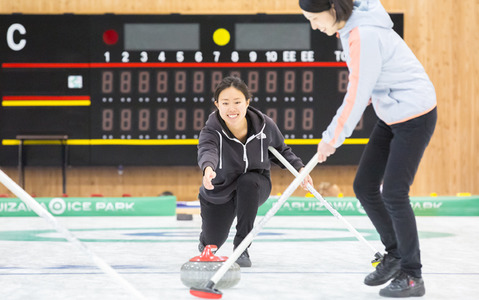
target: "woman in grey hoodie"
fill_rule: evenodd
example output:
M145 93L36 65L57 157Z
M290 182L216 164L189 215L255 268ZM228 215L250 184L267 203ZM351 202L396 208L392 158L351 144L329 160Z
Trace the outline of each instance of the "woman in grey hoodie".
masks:
M268 147L272 146L286 158L296 170L300 170L305 166L284 142L283 136L272 119L249 105L252 97L246 84L240 79L236 77L225 77L217 87L214 96L214 100L217 110L210 115L205 126L200 132L198 150L198 163L203 173L203 184L200 188L199 197L201 207L202 227L199 248L201 252L206 245L215 245L219 248L227 239L233 220L237 217L236 233L233 243L235 249L253 228L258 208L267 200L271 191L270 169L272 161L284 168L276 158L268 153ZM236 261L242 267L250 267L251 263L247 249ZM313 184L309 175L302 183L303 189L308 183Z
M351 134L367 106L372 105L379 119L373 130L360 162L354 184L355 193L381 237L387 253L374 272L368 275L363 282L368 285L380 285L394 279L388 286L380 290L380 296L399 297L421 296L426 293L421 273L421 264L418 235L415 217L409 201L409 190L424 152L433 134L437 118L435 90L424 69L402 38L392 29L393 23L379 0L300 0L299 4L305 17L309 20L313 29L317 29L329 35L336 35L340 38L349 71L349 83L344 100L330 124L323 133L322 140L318 146L318 162L324 162Z

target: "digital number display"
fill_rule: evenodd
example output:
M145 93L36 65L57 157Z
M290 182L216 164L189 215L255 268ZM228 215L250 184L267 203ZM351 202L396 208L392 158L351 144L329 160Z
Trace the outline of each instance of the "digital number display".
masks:
M223 77L223 72L219 70L213 70L209 72L201 71L196 71L176 70L171 72L165 71L124 71L116 72L110 70L101 72L101 92L106 95L115 93L119 93L124 95L135 94L150 94L159 95L169 93L169 82L173 82L173 89L170 91L176 94L183 94L187 93L200 94L208 93L210 95L214 93L215 88L221 81ZM256 71L246 71L242 72L238 71L229 72L228 76L234 76L242 78L247 84L253 94L260 92L271 94L282 93L289 94L293 94L298 91L303 94L310 94L313 92L314 80L314 71L305 69L298 72L290 70L279 71L275 70L269 70L264 72ZM338 79L338 86L346 85L348 81L347 72L344 70ZM284 83L279 87L278 80ZM205 87L206 82L211 83Z
M214 109L211 96L214 92L215 87L220 83L224 75L243 77L253 95L260 94L266 95L262 104L259 97L254 96L250 104L261 109L278 124L288 136L307 138L313 135L315 120L313 93L315 77L314 70L305 68L298 71L288 70L254 70L232 71L226 74L222 71L214 69L206 71L202 70L123 70L119 71L105 70L101 72L101 89L103 96L101 100L107 107L110 103L111 108L102 109L101 125L102 138L112 137L117 138L156 138L160 139L171 138L168 133L173 132L184 138L197 138L199 132L204 125L207 117ZM336 77L338 93L345 93L348 81L348 72L344 70L338 70ZM194 95L190 108L186 108L187 99L184 95ZM112 108L114 101L119 101L124 106ZM114 100L109 95L120 95ZM132 136L131 132L138 132L138 136ZM297 93L303 96L296 100ZM173 98L162 96L172 94ZM136 108L139 104L144 108ZM275 108L268 107L275 104ZM284 96L278 98L278 94Z
M348 86L348 72L340 44L337 39L312 30L303 15L164 15L160 17L152 15L26 15L0 15L0 36L4 37L0 44L0 91L2 99L0 110L0 138L4 147L0 147L0 165L15 165L17 160L16 139L16 135L61 134L68 135L70 165L196 165L196 148L198 136L208 117L215 109L212 97L217 84L226 76L236 76L245 80L253 95L250 104L262 111L273 119L294 151L303 158L314 154L316 144L342 102ZM365 142L354 141L367 139L376 119L372 110L368 109L351 137L351 142L340 148L328 164L357 164ZM396 29L402 36L402 14L392 14ZM48 157L39 155L37 161L48 164Z

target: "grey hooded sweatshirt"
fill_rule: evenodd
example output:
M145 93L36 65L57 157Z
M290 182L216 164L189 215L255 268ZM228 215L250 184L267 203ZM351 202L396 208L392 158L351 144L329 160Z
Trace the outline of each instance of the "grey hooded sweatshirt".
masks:
M436 107L436 95L434 87L423 67L404 41L392 28L393 23L379 0L359 0L354 2L353 12L343 28L338 31L339 36L342 44L350 74L347 92L341 105L331 123L323 134L323 140L330 145L337 148L351 135L367 106L371 103L378 117L388 125L401 123L426 114Z
M212 181L214 190L206 190L202 184L200 188L200 195L209 202L217 204L223 204L233 199L237 185L236 181L241 174L252 171L261 173L269 177L271 161L280 166L284 167L274 156L269 154L268 147L272 145L297 171L304 166L302 160L293 153L290 147L284 143L284 137L272 119L249 105L246 116L249 124L247 140L244 144L231 134L222 121L218 111L213 112L209 116L205 126L200 132L198 150L198 164L202 171L209 166L216 172L216 177Z

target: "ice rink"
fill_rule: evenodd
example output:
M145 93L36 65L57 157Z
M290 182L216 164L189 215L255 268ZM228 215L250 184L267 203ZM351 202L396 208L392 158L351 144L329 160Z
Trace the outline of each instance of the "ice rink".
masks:
M222 290L224 299L381 299L378 294L380 287L370 287L363 284L363 278L374 269L370 263L373 256L372 250L356 239L339 220L331 216L275 216L267 224L264 230L257 236L249 250L253 264L252 268L242 269L240 283L232 288ZM195 299L180 280L180 266L192 257L198 255L197 248L200 225L199 215L194 215L193 221L177 221L175 217L63 217L58 220L90 249L109 264L141 293L148 299ZM65 240L44 220L38 217L0 218L0 280L1 284L0 299L135 299L120 283L102 272L84 252ZM479 217L418 217L424 278L426 289L425 299L479 299ZM377 234L366 216L345 217L372 245L383 252ZM232 243L230 239L216 254L229 256L232 251Z

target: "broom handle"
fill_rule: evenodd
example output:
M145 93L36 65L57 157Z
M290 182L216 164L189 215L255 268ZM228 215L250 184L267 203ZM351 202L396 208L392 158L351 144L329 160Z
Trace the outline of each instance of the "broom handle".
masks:
M0 171L0 182L21 200L39 216L44 219L70 242L73 244L84 253L106 274L112 278L129 292L136 299L146 299L142 294L120 275L108 264L94 253L83 243L79 240L65 227L59 224L56 218L54 217L23 189L1 170Z
M374 252L375 256L379 255L378 259L382 257L382 256L360 233L345 219L318 193L311 184L307 183L307 188L311 194L312 194L331 212L334 216L342 221L350 231L352 233L356 236L357 239L361 241L366 245ZM270 146L268 149L296 178L299 174L289 162L274 148Z

